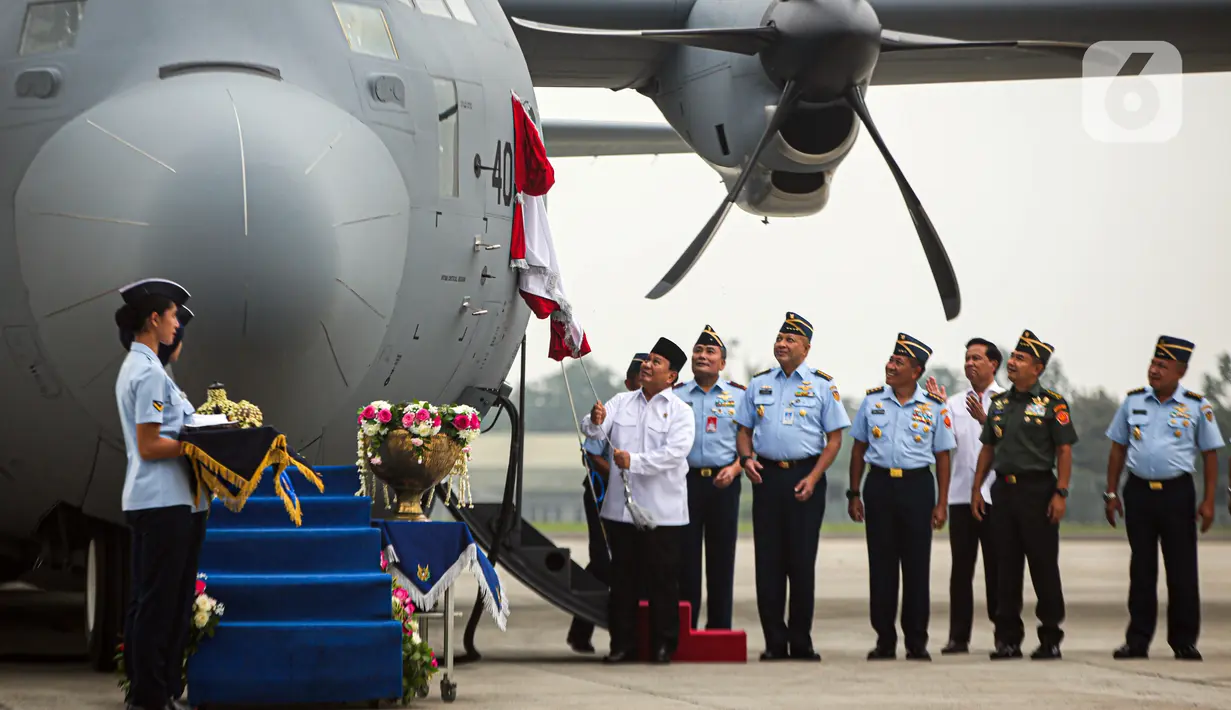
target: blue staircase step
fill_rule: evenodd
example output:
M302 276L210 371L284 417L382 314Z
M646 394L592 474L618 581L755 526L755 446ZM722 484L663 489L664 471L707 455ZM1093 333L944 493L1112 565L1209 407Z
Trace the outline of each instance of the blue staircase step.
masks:
M372 573L357 574L248 575L238 574L213 574L208 576L207 593L225 605L224 622L284 622L295 621L309 623L322 620L381 621L391 619L392 580L389 575L378 570Z
M294 467L289 467L286 471L296 495L300 500L324 495L329 496L354 496L360 486L357 466L313 466L312 470L318 475L325 487L324 492L320 491ZM274 485L273 467L265 469L252 496L269 497L277 497Z
M247 528L217 529L210 527L200 553L199 569L212 577L216 573L247 574L315 574L368 573L379 568L379 554L381 547L381 532L375 528Z
M234 703L243 704L345 703L400 698L402 691L401 625L397 621L365 622L235 622L224 619L213 638L204 641L188 665L188 702L193 705Z
M371 503L369 498L350 496L324 496L300 497L303 528L367 527L371 524ZM275 497L250 497L239 514L227 509L221 500L213 501L208 525L210 529L265 528L295 528L294 524L289 515L281 498Z

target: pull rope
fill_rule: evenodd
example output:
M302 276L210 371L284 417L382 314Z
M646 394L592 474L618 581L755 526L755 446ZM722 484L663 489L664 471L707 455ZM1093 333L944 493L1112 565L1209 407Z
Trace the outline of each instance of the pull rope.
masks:
M580 449L582 454L582 459L587 471L586 479L593 499L597 509L601 512L601 504L606 492L605 486L601 492L597 490L597 484L601 486L601 480L593 470L591 466L584 447L584 438L576 412L576 406L564 363L561 360L561 370L566 389L566 393L570 404L569 409L573 419ZM606 533L601 516L596 516L599 520L599 525L604 541L604 545L609 547Z

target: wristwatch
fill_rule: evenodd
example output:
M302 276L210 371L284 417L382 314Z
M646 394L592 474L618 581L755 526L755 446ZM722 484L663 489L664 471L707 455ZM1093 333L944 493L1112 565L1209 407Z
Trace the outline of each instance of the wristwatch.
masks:
M739 455L739 462L741 467L746 466L747 461L753 458L751 455Z
M857 490L847 490L845 494L847 499L850 500L858 499L860 496L860 492Z
M1115 492L1103 492L1103 498L1105 502L1110 502L1119 498Z
M1055 493L1063 498L1067 498L1069 494L1069 490L1066 488L1057 488Z

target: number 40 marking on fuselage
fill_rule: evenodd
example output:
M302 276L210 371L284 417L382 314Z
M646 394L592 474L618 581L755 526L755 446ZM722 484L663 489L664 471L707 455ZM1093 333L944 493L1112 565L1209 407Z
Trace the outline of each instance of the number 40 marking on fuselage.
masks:
M512 142L505 142L498 139L496 143L495 154L492 165L492 187L496 192L497 203L507 207L512 204L515 189L513 147Z

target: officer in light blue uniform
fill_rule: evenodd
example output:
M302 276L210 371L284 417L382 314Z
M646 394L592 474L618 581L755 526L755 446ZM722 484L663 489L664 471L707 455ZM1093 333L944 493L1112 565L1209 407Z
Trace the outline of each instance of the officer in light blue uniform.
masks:
M868 390L851 427L852 447L848 512L854 521L865 522L869 564L870 618L878 639L867 660L893 659L896 655L897 636L895 622L901 569L901 623L908 660L931 660L927 647L930 609L930 557L933 528L941 528L947 516L950 454L957 446L945 399L927 392L920 382L932 349L909 334L900 333L885 369L885 385ZM868 473L861 500L860 481L866 461ZM936 466L936 481L930 467Z
M736 451L737 425L735 419L737 409L743 401L746 387L733 381L723 381L718 377L726 365L727 350L722 340L710 325L706 325L693 348L691 361L694 380L675 385L674 394L693 409L695 428L694 444L688 456L688 477L689 521L682 540L680 589L682 599L691 602L691 628L698 628L700 612L703 544L705 551L706 600L706 629L731 630L735 555L738 532L742 469Z
M583 483L583 504L587 521L589 561L585 569L601 582L609 586L610 554L599 513L610 478L611 452L606 441L587 437L582 443L583 463L587 470L587 476ZM593 653L592 636L595 625L579 617L574 617L566 639L572 650L581 653ZM626 370L624 385L627 391L634 391L640 388L640 366L649 359L649 353L636 353Z
M812 324L796 313L788 312L774 343L774 355L780 366L755 374L735 415L740 428L737 445L740 461L753 486L753 519L758 611L767 647L760 657L764 661L791 659L817 661L821 658L812 645L816 554L825 510L826 472L841 447L840 431L851 425L836 385L829 375L806 364L813 334ZM790 581L789 621L784 620L788 577Z
M160 345L172 345L179 324L177 310L190 298L186 290L175 282L150 278L120 289L126 304L116 311L116 325L134 336L116 381L116 400L128 458L122 501L132 537L132 585L136 590L137 602L133 620L125 635L126 664L132 668L128 707L146 710L162 710L173 703L172 674L179 675L183 661L172 656L174 643L189 619L183 614L185 580L193 539L194 480L177 440L185 419L184 398L155 353Z
M1158 553L1160 547L1166 570L1168 597L1167 641L1178 660L1202 660L1196 645L1200 624L1197 540L1194 512L1202 519L1202 533L1213 523L1218 471L1217 450L1225 445L1210 401L1180 384L1195 345L1190 341L1165 335L1159 337L1147 374L1150 385L1129 391L1105 434L1113 443L1109 456L1106 501L1108 522L1114 526L1116 514L1123 514L1131 551L1128 605L1130 616L1125 643L1112 654L1117 659L1146 658L1156 628L1157 610ZM1198 507L1193 476L1199 452L1204 473L1204 498ZM1122 492L1123 504L1117 491L1121 470L1128 468Z

